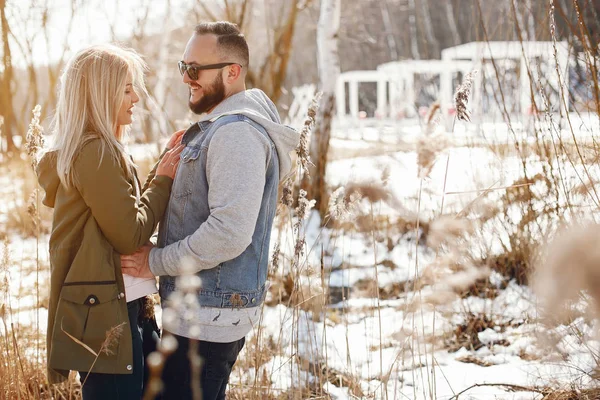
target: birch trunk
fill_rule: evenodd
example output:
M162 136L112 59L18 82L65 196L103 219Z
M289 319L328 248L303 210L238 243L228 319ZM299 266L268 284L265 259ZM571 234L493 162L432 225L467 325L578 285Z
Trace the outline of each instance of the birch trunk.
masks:
M341 11L341 0L321 0L320 16L317 29L317 59L319 72L320 86L322 93L321 101L310 146L311 159L315 166L310 170L311 180L310 197L316 200L316 205L322 217L327 213L327 190L325 177L329 144L331 134L332 120L334 115L336 82L340 73L340 68L338 50L338 35Z
M430 48L433 54L429 54L430 58L436 58L440 56L440 46L438 41L436 38L432 22L429 4L429 0L420 0L421 12L423 20L423 24L428 44L427 54Z
M452 0L444 0L449 26L453 39L454 45L458 45L462 43L459 32L457 27L453 4L452 5Z
M519 29L517 33L520 37L522 41L526 41L530 40L529 36L520 6L519 2L516 0L510 0L515 13L516 19L515 29Z
M171 48L169 44L171 41L172 30L171 17L172 13L170 11L172 1L168 0L166 18L164 25L164 33L161 38L160 49L158 55L158 62L159 68L157 74L157 81L154 89L155 97L155 104L153 104L153 114L155 118L151 132L146 138L154 142L158 142L158 137L170 135L167 118L164 112L170 87L168 84L170 80L171 63L168 61L172 59L170 52Z
M380 5L380 8L384 25L387 42L390 53L390 58L394 61L398 60L398 54L397 45L395 40L390 16L389 11L389 6L387 0L383 0L383 4Z
M533 6L531 0L526 0L525 5L527 12L528 17L527 20L527 24L528 40L530 41L534 41L536 40L535 29L535 23Z
M408 0L409 13L409 27L411 48L411 52L413 59L419 60L420 58L419 48L417 35L416 20L416 13L415 0Z

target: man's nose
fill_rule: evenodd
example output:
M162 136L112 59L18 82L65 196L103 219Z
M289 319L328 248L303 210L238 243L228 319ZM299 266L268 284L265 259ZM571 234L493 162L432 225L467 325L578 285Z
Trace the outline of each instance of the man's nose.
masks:
M189 76L187 72L186 70L182 76L182 82L187 84L194 81L189 77Z

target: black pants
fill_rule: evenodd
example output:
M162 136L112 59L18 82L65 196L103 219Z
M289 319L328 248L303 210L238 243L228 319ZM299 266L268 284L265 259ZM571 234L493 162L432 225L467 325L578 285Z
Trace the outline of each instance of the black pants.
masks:
M127 303L129 321L131 329L133 353L133 374L107 374L80 372L80 381L85 384L82 389L83 400L138 400L142 398L144 384L148 376L144 361L146 356L155 349L158 338L158 330L155 320L142 318L140 314L142 310L144 299L142 298Z
M201 341L195 341L198 345L198 353L202 360L200 383L203 400L218 400L225 399L225 393L231 371L245 342L245 337L237 341L229 343L220 343ZM166 361L163 372L164 391L161 400L179 400L192 399L191 380L191 369L188 354L191 339L179 336L173 335L177 340L178 348Z

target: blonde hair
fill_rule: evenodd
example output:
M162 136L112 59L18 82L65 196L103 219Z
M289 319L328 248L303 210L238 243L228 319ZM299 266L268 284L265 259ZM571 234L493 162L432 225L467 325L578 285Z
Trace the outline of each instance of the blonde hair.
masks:
M55 139L51 150L56 151L58 175L63 185L70 187L75 184L74 165L77 156L84 145L91 140L100 138L101 144L101 159L107 153L120 163L126 175L133 180L133 164L127 156L120 140L130 127L117 126L118 112L122 103L127 80L131 78L134 89L141 93L147 93L144 84L144 73L148 66L134 50L108 44L93 46L80 51L68 62L61 77L57 107L52 124Z

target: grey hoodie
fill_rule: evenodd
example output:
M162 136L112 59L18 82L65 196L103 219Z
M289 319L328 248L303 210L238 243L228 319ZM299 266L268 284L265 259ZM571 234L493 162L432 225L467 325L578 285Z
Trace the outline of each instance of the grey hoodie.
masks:
M265 171L264 166L268 161L270 144L267 138L250 125L237 123L225 126L234 128L221 128L211 141L206 160L206 173L209 186L208 201L210 208L210 217L193 232L186 232L187 236L173 243L163 243L164 248L156 248L151 251L149 261L151 271L157 276L181 276L182 259L192 259L196 271L213 268L222 263L237 257L250 245L255 227L261 203L265 181ZM245 115L265 128L276 149L279 161L279 176L281 180L290 172L292 165L290 154L299 143L299 134L292 128L282 125L275 106L262 90L252 89L236 94L224 100L209 114L202 117L199 122L215 119L222 115L233 114ZM171 202L177 195L178 187L183 187L175 182Z

